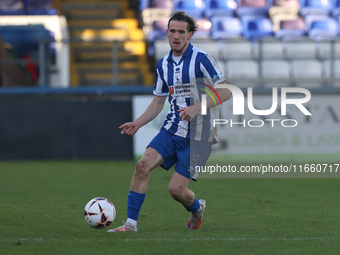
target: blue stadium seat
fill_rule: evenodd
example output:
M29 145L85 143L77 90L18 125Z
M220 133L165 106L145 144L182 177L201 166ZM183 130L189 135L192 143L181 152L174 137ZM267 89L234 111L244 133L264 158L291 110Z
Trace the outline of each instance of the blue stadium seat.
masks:
M319 20L323 20L328 18L331 16L325 15L307 15L304 17L305 25L306 23L306 28L308 31L311 27L311 24L315 21Z
M207 39L209 39L211 34L211 29L212 25L210 20L206 18L200 18L196 19L196 20L198 27L198 28L194 36L194 38Z
M339 18L340 16L340 0L334 0L333 4L333 8L331 12L334 18Z
M30 15L57 15L58 13L59 12L55 9L54 8L54 1L52 0L26 0L27 5L26 10L27 8L27 14Z
M243 30L243 36L247 39L251 41L255 41L267 36L272 36L274 35L272 27L272 22L267 18L256 18L252 19L246 19L242 20Z
M21 0L11 0L7 1L0 1L0 15L22 15L25 13L25 9L24 2Z
M166 19L154 20L151 26L151 30L148 35L148 40L153 41L165 38L166 37L166 33L168 21L167 17Z
M58 11L54 8L54 1L52 0L9 0L3 1L4 0L0 1L0 15L57 15Z
M235 16L237 7L237 2L234 0L211 0L207 2L207 7L205 12L205 16L209 18L213 16Z
M299 0L300 4L300 6L304 6L307 0Z
M338 29L339 25L337 21L335 19L331 18L325 18L327 19L313 21L310 28L309 27L308 33L310 38L315 41L330 40L336 39L336 38L338 34Z
M239 19L235 17L212 17L211 19L212 25L211 36L212 38L217 40L222 39L237 38L242 37L243 29L240 19Z
M174 11L177 11L181 10L185 11L188 15L198 18L199 17L204 17L205 5L205 1L203 0L194 0L196 1L188 0L174 0Z
M139 0L139 9L141 12L146 9L147 9L149 4L149 0Z
M263 17L263 18L267 16L269 7L266 1L267 0L239 0L239 4L238 6L237 13L241 19L248 18L259 18Z
M332 0L306 0L304 3L304 5L301 5L300 12L303 16L310 15L329 15L332 9Z

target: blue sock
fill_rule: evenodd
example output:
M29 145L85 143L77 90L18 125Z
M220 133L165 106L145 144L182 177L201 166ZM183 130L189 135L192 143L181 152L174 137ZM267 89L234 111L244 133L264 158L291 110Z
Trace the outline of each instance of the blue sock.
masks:
M193 204L188 207L185 207L187 211L195 213L196 212L200 209L200 205L199 201L195 196L195 202L194 200Z
M136 221L138 220L139 213L140 211L145 198L145 194L138 193L130 190L128 197L127 208L127 217L132 219Z

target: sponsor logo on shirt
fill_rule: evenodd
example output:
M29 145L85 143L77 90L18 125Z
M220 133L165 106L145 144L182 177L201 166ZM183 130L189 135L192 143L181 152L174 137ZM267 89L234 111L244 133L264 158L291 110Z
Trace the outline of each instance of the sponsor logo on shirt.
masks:
M172 96L174 93L174 86L169 86L169 91Z

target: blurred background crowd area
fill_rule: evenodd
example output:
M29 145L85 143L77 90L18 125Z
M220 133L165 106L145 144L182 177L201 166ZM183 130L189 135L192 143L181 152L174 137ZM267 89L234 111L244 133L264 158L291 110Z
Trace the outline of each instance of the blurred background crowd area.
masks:
M156 61L170 51L166 36L167 22L173 11L182 10L197 19L199 29L192 39L192 44L213 55L217 60L228 82L243 87L263 87L294 86L311 88L340 87L340 0L129 0L0 0L0 87L61 87L84 86L152 86L154 82L154 70Z

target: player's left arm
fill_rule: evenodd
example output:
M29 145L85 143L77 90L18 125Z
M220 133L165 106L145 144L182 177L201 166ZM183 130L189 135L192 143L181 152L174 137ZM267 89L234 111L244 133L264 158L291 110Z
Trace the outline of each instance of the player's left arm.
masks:
M199 66L200 70L203 76L210 80L211 86L215 87L214 84L223 84L228 85L225 81L224 77L215 59L209 54L200 54L199 59L200 57ZM215 88L217 93L213 95L214 99L210 97L207 98L207 108L211 108L218 105L222 102L223 103L231 97L231 92L226 88ZM179 112L181 112L180 117L181 120L185 120L189 121L193 119L202 108L201 102L199 102L194 105L180 109Z
M231 97L231 93L229 89L227 88L216 88L217 95L213 94L215 101L210 97L207 97L207 107L208 109L214 107L218 105L220 105L220 101L218 97L219 96L221 100L222 103L230 99ZM202 106L201 102L199 102L195 104L194 105L182 108L177 111L181 112L180 117L181 120L185 120L189 121L193 119L201 110ZM227 85L226 81L218 84L223 84Z

